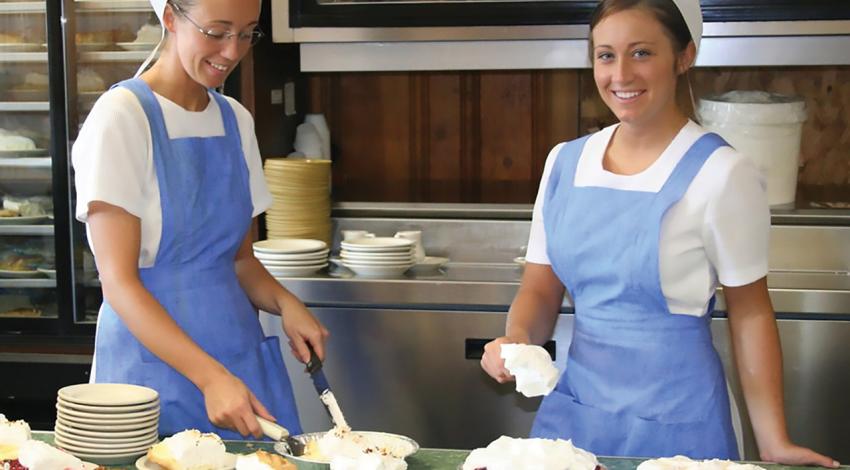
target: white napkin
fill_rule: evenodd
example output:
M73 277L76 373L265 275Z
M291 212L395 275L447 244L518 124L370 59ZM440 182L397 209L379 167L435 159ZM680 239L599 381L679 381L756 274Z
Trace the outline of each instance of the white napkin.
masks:
M501 348L501 357L505 362L505 366L516 379L516 390L528 397L547 395L554 389L558 381L559 373L548 353L543 347L523 344L503 344Z

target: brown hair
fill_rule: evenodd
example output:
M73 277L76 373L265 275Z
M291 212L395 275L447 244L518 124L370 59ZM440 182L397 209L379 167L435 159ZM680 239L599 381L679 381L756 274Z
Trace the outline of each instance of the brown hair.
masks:
M672 0L602 0L591 15L590 28L591 34L590 39L590 57L592 58L593 43L592 32L596 25L605 18L615 13L635 8L643 8L652 13L661 25L673 44L675 53L681 53L693 39L691 35L686 22L679 9Z

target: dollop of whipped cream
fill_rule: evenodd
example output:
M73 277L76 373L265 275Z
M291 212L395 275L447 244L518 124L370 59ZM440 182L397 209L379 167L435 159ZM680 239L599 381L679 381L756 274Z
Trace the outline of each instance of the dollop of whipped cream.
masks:
M188 468L203 468L216 469L225 467L229 464L224 443L218 435L211 433L203 433L194 429L179 432L163 440L161 444L166 446L174 459Z
M653 459L645 461L638 465L637 470L764 470L763 467L751 464L744 464L738 463L728 460L713 459L709 460L694 460L682 455L673 457Z
M8 421L4 414L0 414L0 445L14 445L18 446L31 439L31 429L28 423L24 420Z
M378 435L370 435L334 428L317 441L308 445L305 457L318 461L330 463L331 470L404 470L408 467L403 458L411 453L408 443L393 438L389 435L385 439Z
M136 36L135 42L142 43L158 43L162 36L162 27L158 25L149 24L145 24L137 31Z
M288 469L295 469L296 467L278 455L268 453L262 450L246 455L239 455L236 461L235 470L265 470Z
M501 349L501 357L505 362L505 366L516 379L516 390L527 397L547 395L554 389L558 381L559 373L547 351L542 346L522 344L502 344Z
M521 439L502 436L483 448L475 449L467 458L462 466L463 470L474 470L484 468L488 470L593 470L599 465L596 456L589 452L574 446L570 440L555 440L534 438L530 439Z
M51 446L45 442L34 440L29 440L21 445L18 458L20 464L29 469L46 470L82 470L85 468L83 462L76 457L66 452Z

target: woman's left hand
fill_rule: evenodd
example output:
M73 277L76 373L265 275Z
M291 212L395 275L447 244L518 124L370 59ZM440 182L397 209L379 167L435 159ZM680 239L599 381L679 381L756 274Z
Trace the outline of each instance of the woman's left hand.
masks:
M790 442L775 449L763 451L761 457L763 460L786 465L800 466L813 465L830 468L838 468L840 463L829 457L820 454L808 448L796 445Z
M329 333L301 301L293 297L284 308L281 315L283 330L289 339L290 346L295 357L305 365L310 359L310 352L307 343L311 345L320 359L324 361L324 345Z

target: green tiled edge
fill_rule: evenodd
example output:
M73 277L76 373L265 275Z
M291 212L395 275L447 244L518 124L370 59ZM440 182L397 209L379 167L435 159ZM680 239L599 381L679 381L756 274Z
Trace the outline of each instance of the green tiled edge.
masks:
M456 470L462 464L469 452L462 450L432 449L422 449L408 459L408 470ZM259 449L273 451L273 444L269 442L245 441L225 441L228 451L234 453L249 453ZM611 458L601 457L600 462L610 470L634 470L643 459L617 458ZM812 470L812 467L798 467L759 463L759 465L771 470ZM53 442L53 432L34 432L32 437L51 443ZM135 465L127 466L107 467L116 470L135 470ZM850 469L850 466L842 466L841 469Z

